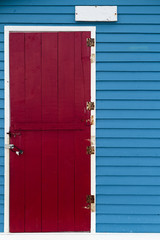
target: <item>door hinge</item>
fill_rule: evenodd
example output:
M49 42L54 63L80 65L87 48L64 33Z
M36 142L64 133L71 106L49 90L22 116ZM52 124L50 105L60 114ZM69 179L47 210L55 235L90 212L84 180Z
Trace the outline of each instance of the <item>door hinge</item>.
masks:
M89 110L94 110L95 109L95 105L94 102L87 102L86 109Z
M91 210L91 212L95 212L95 199L94 195L88 195L87 194L86 199L87 206L83 207L86 209Z
M87 195L86 198L86 203L90 204L95 202L95 198L94 195Z
M94 125L94 117L95 116L91 115L89 120L88 118L86 121L86 125Z
M87 38L87 46L89 47L93 47L95 45L95 41L94 38Z
M87 146L87 154L89 154L90 155L95 153L95 151L94 146Z
M91 63L94 63L95 61L95 54L92 54L91 57Z

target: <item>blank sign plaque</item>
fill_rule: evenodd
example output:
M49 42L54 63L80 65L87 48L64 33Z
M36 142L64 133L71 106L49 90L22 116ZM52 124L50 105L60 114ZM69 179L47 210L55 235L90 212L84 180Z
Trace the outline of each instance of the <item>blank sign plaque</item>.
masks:
M93 21L98 22L96 21L109 22L113 22L117 21L117 6L76 6L75 9L75 21Z

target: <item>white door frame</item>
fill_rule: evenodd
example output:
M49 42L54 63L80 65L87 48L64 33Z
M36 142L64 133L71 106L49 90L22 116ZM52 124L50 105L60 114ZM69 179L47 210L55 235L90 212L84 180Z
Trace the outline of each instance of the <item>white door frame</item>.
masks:
M96 27L64 27L41 26L5 26L4 29L5 56L5 144L9 144L9 135L6 133L9 132L10 126L10 95L9 88L10 84L9 73L9 33L12 32L65 32L90 31L91 33L91 37L95 39L95 37ZM4 233L8 233L7 235L12 233L9 233L9 150L5 148L5 181L4 202L5 206L4 213ZM95 81L96 77L95 54L95 46L91 48L91 101L95 102L96 98L96 86ZM96 189L95 185L96 183L95 179L96 175L95 170L96 172L95 159L95 154L91 156L91 194L94 195L96 194ZM91 212L91 233L95 233L95 227L96 221L95 216L95 212ZM94 145L95 147L95 131L96 127L95 124L91 126L91 138ZM96 120L95 111L94 109L91 114L94 116L94 123L96 123L95 118ZM40 236L39 233L38 236ZM96 39L95 42L96 44ZM23 233L26 234L28 233Z

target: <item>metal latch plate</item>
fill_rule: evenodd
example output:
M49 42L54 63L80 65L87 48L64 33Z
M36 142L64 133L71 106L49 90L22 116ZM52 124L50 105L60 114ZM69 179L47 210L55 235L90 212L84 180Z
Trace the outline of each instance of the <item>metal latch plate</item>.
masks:
M5 148L8 149L13 149L14 148L14 144L5 144Z

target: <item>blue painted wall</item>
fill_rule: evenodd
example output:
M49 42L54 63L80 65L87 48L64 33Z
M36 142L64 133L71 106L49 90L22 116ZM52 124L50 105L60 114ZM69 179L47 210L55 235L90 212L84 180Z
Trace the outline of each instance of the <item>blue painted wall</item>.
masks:
M3 231L4 219L4 116L4 39L3 29L5 25L31 25L86 26L93 25L97 27L97 141L97 176L96 180L97 188L97 209L96 213L97 229L98 232L160 232L160 2L156 0L61 0L0 0L0 231ZM76 23L74 19L74 5L118 5L118 22L114 23Z

